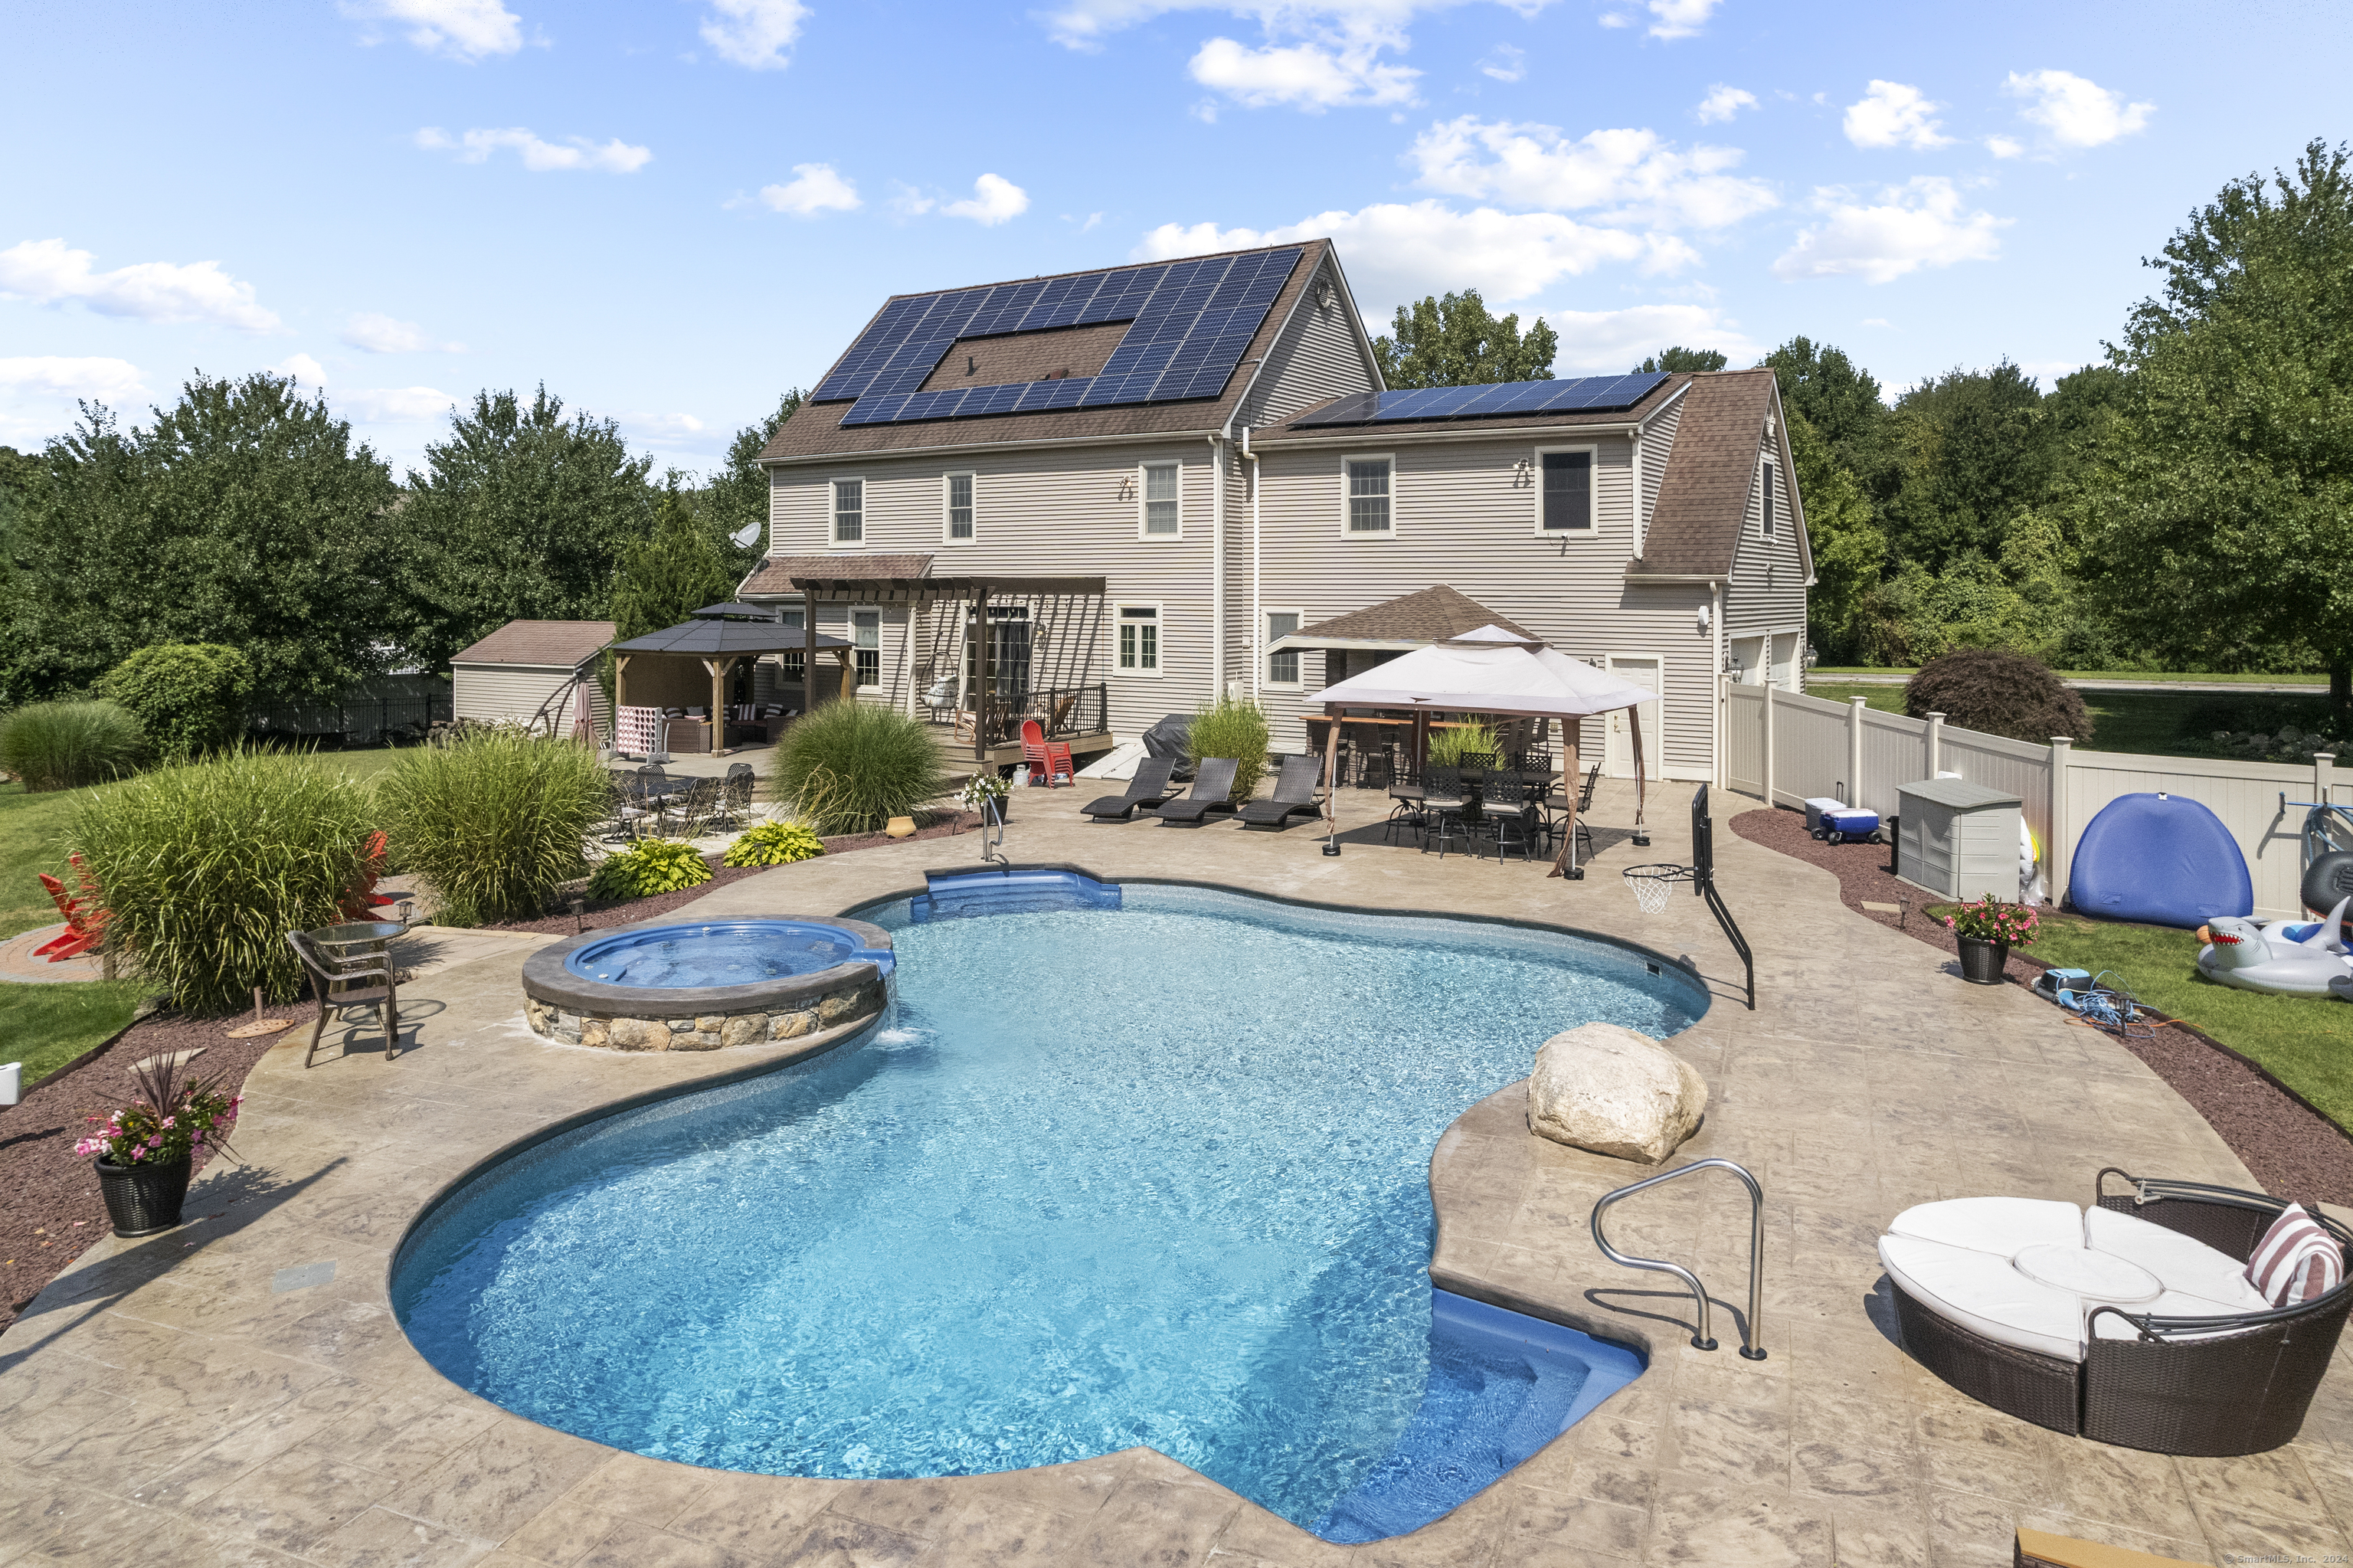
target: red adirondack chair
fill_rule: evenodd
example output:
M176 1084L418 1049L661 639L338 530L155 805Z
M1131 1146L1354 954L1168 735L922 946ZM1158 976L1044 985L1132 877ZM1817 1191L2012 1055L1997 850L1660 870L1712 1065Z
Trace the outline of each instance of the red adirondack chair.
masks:
M1020 731L1025 760L1030 770L1030 783L1035 784L1042 779L1049 788L1074 782L1074 767L1069 743L1046 739L1042 725L1037 719L1025 719Z
M67 931L34 950L34 956L56 964L97 949L101 945L109 914L100 902L100 890L79 853L68 857L77 874L80 892L69 895L60 881L48 874L38 874L40 882L67 922Z
M340 911L347 920L361 921L369 918L373 911L396 906L402 901L395 896L377 894L374 891L381 876L386 852L386 835L379 831L371 834L367 842L360 878L338 903Z

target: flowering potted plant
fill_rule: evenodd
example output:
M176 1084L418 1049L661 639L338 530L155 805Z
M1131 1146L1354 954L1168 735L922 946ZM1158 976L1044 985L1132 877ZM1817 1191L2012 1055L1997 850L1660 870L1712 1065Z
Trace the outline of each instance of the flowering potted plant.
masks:
M106 1118L88 1118L96 1130L76 1143L78 1155L92 1156L109 1215L117 1236L137 1237L166 1230L179 1224L195 1151L208 1144L227 1150L227 1134L237 1119L243 1096L227 1092L221 1075L185 1081L176 1057L166 1055L142 1064L133 1071L141 1097Z
M982 813L985 822L988 820L993 808L995 821L1001 824L1007 820L1009 791L1006 779L994 772L981 771L974 774L963 787L959 798L965 808Z
M1962 977L1971 983L1989 985L2001 983L2010 946L2026 947L2034 942L2040 921L2038 911L2025 903L2008 903L1988 894L1978 900L1963 904L1942 919L1958 940Z

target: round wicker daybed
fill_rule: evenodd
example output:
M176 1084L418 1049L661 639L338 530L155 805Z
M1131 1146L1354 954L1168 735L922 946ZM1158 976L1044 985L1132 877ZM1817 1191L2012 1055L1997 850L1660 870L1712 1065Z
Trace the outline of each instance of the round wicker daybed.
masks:
M1878 1248L1892 1282L1905 1349L1951 1387L2027 1422L2106 1443L2172 1455L2221 1457L2268 1451L2295 1438L2353 1304L2353 1278L2303 1304L2276 1309L2246 1280L2245 1264L2287 1202L2263 1194L2187 1181L2137 1178L2110 1167L2095 1180L2095 1206L2018 1198L1960 1199L1918 1205L1895 1218ZM2340 1248L2353 1246L2353 1233L2327 1215L2315 1215ZM2110 1173L2133 1183L2132 1192L2112 1195L2104 1191Z

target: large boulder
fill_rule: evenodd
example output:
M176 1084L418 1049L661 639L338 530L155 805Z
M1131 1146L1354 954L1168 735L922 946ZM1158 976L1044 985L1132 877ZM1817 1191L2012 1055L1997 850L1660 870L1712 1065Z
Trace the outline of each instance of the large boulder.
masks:
M1595 1022L1557 1034L1540 1047L1528 1085L1528 1123L1532 1132L1559 1142L1613 1157L1655 1164L1663 1160L1697 1128L1704 1110L1708 1089L1698 1072L1650 1037L1619 1024Z

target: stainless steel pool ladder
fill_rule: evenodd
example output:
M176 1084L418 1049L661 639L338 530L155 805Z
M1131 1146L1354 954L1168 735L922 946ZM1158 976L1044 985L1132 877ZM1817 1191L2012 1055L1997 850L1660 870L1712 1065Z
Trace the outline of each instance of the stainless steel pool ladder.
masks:
M1710 1332L1710 1302L1701 1279L1690 1270L1672 1262L1631 1256L1613 1247L1603 1230L1603 1213L1618 1202L1650 1188L1712 1168L1733 1171L1747 1188L1752 1206L1749 1294L1740 1356L1752 1361L1766 1360L1767 1353L1758 1344L1762 1271L1761 1186L1739 1163L1710 1157L1609 1192L1597 1202L1591 1214L1591 1231L1598 1248L1611 1261L1624 1266L1672 1274L1690 1288L1697 1305L1697 1328L1691 1343L1695 1350L1713 1351L1719 1347Z

